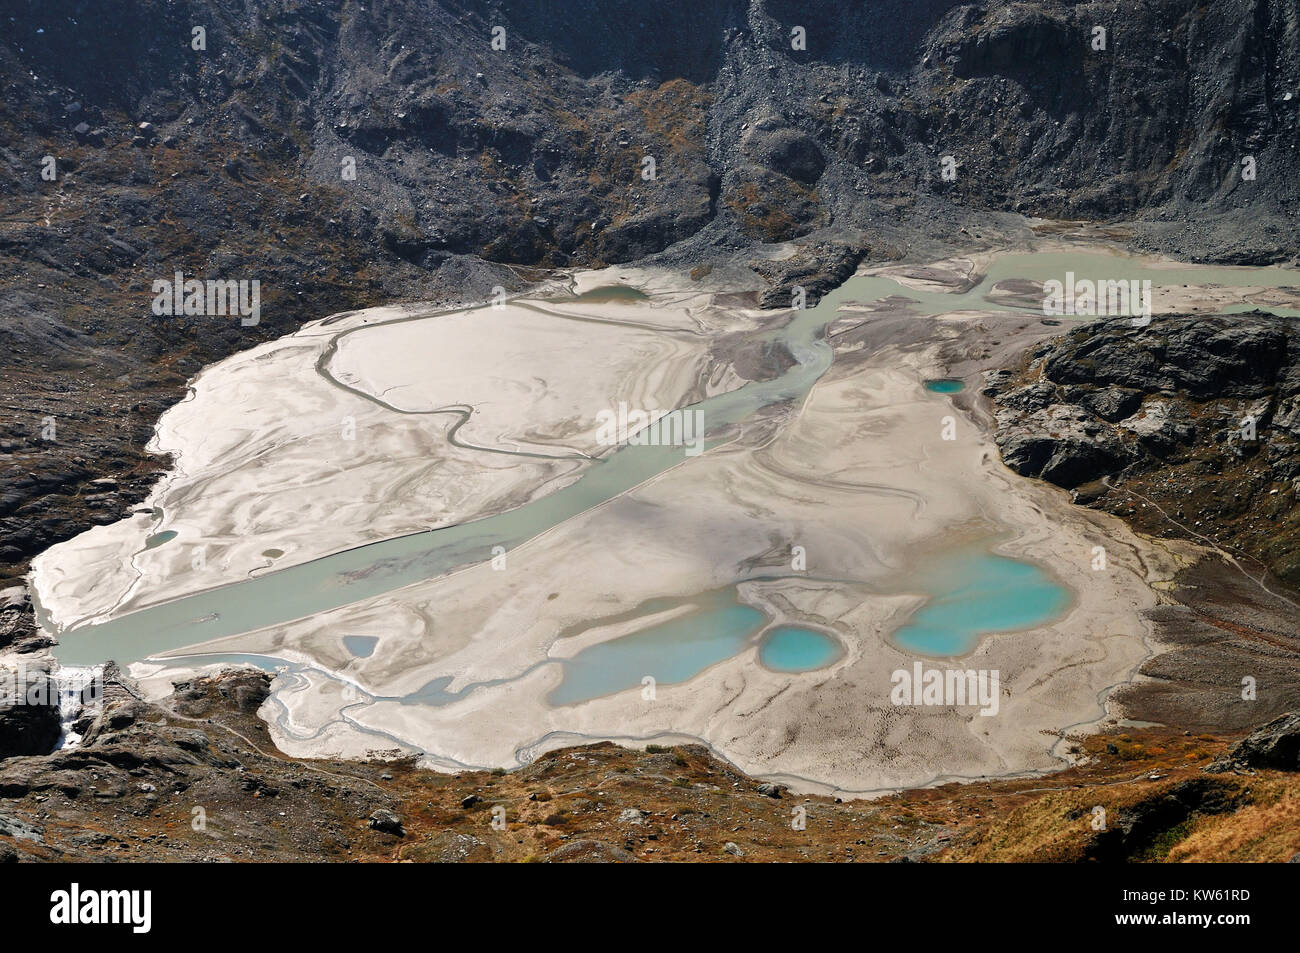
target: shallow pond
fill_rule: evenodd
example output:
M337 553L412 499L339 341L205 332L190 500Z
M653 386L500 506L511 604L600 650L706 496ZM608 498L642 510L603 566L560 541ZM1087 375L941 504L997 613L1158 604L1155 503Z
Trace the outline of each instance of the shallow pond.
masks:
M822 632L794 626L781 626L773 629L765 635L759 649L759 658L763 665L776 671L796 673L812 671L827 667L843 655L843 651L838 641Z
M942 394L951 394L961 392L965 386L962 381L954 379L935 379L926 381L924 386L929 391Z
M906 651L929 656L957 656L971 652L985 634L1027 628L1046 624L1060 617L1071 604L1072 594L1035 565L1001 556L973 545L942 555L916 575L914 585L928 599L892 637L897 646Z

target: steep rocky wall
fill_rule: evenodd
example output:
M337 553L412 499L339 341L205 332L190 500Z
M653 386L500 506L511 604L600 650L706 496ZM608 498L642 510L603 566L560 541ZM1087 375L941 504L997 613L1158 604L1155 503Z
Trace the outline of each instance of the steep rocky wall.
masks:
M67 17L33 1L14 4L14 22L0 45L8 118L16 132L3 171L20 192L52 192L32 174L33 132L58 149L72 147L82 121L106 144L134 135L133 123L151 121L179 158L214 146L278 164L281 174L339 190L343 232L378 239L388 254L432 267L454 252L539 264L630 260L696 233L709 223L749 239L785 239L831 223L861 228L878 216L934 200L1054 216L1105 218L1163 209L1182 215L1250 214L1251 230L1201 226L1203 242L1181 239L1189 251L1230 255L1234 237L1249 239L1235 254L1293 254L1297 180L1291 175L1300 106L1300 12L1286 0L1152 0L1131 4L878 0L817 6L774 0L723 0L647 6L627 0L481 2L418 0L333 6L281 0L65 5ZM1248 183L1238 174L1244 157L1254 156L1260 175ZM941 181L941 156L957 159L958 179ZM206 51L189 50L191 29L206 29ZM340 177L344 155L358 161L355 181ZM645 154L657 158L656 179L639 175ZM806 32L806 49L791 49L795 27ZM185 224L201 229L203 209L192 209ZM490 46L497 25L504 29L504 51ZM1105 50L1093 49L1097 27L1106 29Z

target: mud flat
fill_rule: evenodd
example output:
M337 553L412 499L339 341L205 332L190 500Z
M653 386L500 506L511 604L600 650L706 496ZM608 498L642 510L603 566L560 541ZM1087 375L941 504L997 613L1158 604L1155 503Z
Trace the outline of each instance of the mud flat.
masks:
M963 417L951 442L940 439L949 401L924 389L923 380L934 375L941 342L964 342L973 334L969 321L934 322L928 333L940 339L911 350L892 345L832 370L775 433L757 431L563 524L509 553L504 571L481 565L298 623L206 645L205 650L315 660L283 703L276 740L293 754L359 754L388 742L423 750L435 765L513 765L546 749L586 738L703 740L743 768L806 788L864 792L941 780L1047 769L1059 764L1042 732L1098 719L1107 687L1123 681L1148 653L1142 612L1157 602L1149 583L1175 567L1112 519L1072 508L1066 494L1022 481L1003 468L982 430ZM958 666L1000 672L999 713L982 717L974 707L900 707L891 703L892 675L919 658L894 646L890 634L930 596L910 584L930 561L959 545L979 545L1050 567L1074 594L1069 611L1046 626L986 636ZM815 625L839 637L845 654L827 669L797 674L776 672L757 663L757 642L681 684L658 685L649 699L641 686L571 705L547 703L565 675L562 662L596 640L611 640L659 620L624 618L592 630L592 618L616 618L648 600L692 596L738 580L741 598L777 623ZM378 649L364 660L344 656L339 632L378 637ZM1090 570L1096 544L1112 554L1105 573ZM791 569L795 545L807 554L805 570Z
M567 484L608 447L597 443L599 412L620 407L669 410L744 383L729 361L710 352L725 329L698 315L708 298L690 293L612 301L583 287L613 280L596 272L582 275L569 295L443 312L406 308L377 308L333 316L207 368L193 382L190 396L161 417L150 450L174 456L175 465L132 519L95 528L46 552L34 561L34 590L50 622L62 628L84 624L366 543L500 513Z
M1020 304L995 300L999 282L1041 280L1070 264L1112 265L1118 257L1054 250L1034 268L1033 256L986 257L856 278L809 314L788 318L702 304L675 317L631 296L608 292L556 306L530 304L517 319L516 418L502 404L432 443L464 464L426 478L442 494L498 457L518 497L487 518L481 497L443 518L463 520L403 549L374 547L172 603L67 633L66 651L93 655L97 636L157 689L186 668L242 658L285 670L263 712L282 748L295 755L354 755L394 747L421 753L433 767L511 766L580 739L699 739L752 774L783 779L798 788L867 793L946 780L1047 771L1063 764L1059 732L1105 718L1107 698L1151 652L1146 614L1172 575L1197 557L1194 546L1140 540L1112 517L1073 507L1066 492L1019 478L1001 465L978 394L979 375L1060 330ZM958 660L902 649L894 636L948 585L935 572L957 550L1029 563L1067 594L1060 607L1010 631L982 631ZM763 614L757 629L692 673L617 687L600 696L556 694L579 653L691 615L706 595L731 588L736 602ZM403 324L387 323L374 353L339 345L327 366L347 380L324 390L371 407L394 432L421 427L460 392L490 403L500 389L476 384L478 375L503 375L460 336L442 378L422 378L419 360L401 354ZM709 452L692 458L673 448L628 448L593 465L580 393L588 385L601 393L593 408L622 399L697 400L727 424L712 433ZM895 703L895 674L916 665L997 674L997 705ZM799 362L781 381L745 386L706 349L709 335L782 339ZM838 640L832 660L812 671L779 671L761 664L761 637L777 627L811 628ZM615 316L633 351L658 357L651 370L611 354L609 375L537 322L538 307L582 341L590 324ZM36 574L42 601L64 579L70 591L58 617L75 619L77 565L55 549ZM477 526L477 556L421 562ZM461 317L454 333L491 341L493 325ZM328 533L356 533L357 518L336 505ZM1249 290L1273 279L1243 272L1222 272ZM925 385L936 380L965 381L965 389L940 394ZM170 594L195 593L194 581L169 576ZM304 554L323 518L305 513ZM247 606L263 598L287 602L278 614ZM671 291L674 278L660 274L642 287ZM283 508L301 497L301 483L283 487ZM195 518L183 499L172 503L178 522ZM329 473L328 455L303 472ZM1247 292L1230 291L1215 300L1239 303ZM222 450L211 450L211 471L221 472ZM107 609L88 597L82 617ZM132 605L160 597L153 584ZM1155 270L1125 258L1126 271ZM572 467L538 476L530 467ZM147 551L165 553L180 537Z

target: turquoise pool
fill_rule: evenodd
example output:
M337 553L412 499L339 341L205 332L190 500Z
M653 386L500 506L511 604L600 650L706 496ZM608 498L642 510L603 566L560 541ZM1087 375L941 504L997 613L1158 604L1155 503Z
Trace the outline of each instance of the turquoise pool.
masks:
M773 629L764 637L759 650L759 660L768 668L783 672L806 672L826 667L836 661L843 653L838 641L825 633L793 626L781 626Z
M931 380L927 380L924 385L926 389L932 392L944 394L950 394L959 392L963 390L965 385L962 381L954 379L935 379Z
M658 684L673 684L687 681L705 669L740 652L766 621L764 614L749 606L733 602L707 605L700 610L625 636L589 646L561 663L564 673L562 682L547 698L552 705L574 704L641 685L643 677L652 676Z
M957 656L973 650L982 636L993 632L1013 630L1045 624L1061 616L1073 600L1070 592L1036 565L1004 557L976 547L968 547L943 555L921 573L919 589L928 593L930 597L892 637L901 649L929 656Z

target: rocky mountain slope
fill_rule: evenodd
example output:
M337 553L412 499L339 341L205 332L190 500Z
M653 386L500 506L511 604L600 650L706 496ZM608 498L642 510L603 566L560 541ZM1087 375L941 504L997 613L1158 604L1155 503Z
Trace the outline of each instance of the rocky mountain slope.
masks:
M986 390L998 403L999 445L1005 462L1022 475L1038 477L1075 491L1076 500L1111 510L1153 535L1189 537L1243 557L1261 559L1272 573L1293 587L1300 587L1300 329L1293 320L1255 313L1214 318L1170 317L1137 329L1128 321L1094 322L1039 347L1019 373L1009 370L993 376Z
M178 684L174 695L158 706L138 701L127 683L110 673L100 706L79 720L85 743L70 751L0 760L0 862L166 860L211 861L285 860L485 862L822 861L853 862L1223 860L1282 861L1300 858L1300 830L1293 822L1300 800L1300 716L1278 719L1231 748L1226 738L1165 729L1118 730L1069 742L1081 764L1051 777L944 785L871 801L796 796L778 786L756 782L697 746L626 749L608 743L554 751L515 772L432 773L404 761L322 762L289 760L275 749L255 712L269 690L265 674L243 671ZM1098 807L1107 812L1105 831L1093 825ZM0 728L15 709L0 706Z
M30 555L97 522L115 520L145 493L159 462L141 454L153 421L202 364L331 312L394 299L467 300L527 284L533 267L588 266L660 253L682 265L730 259L756 268L766 304L782 305L789 279L764 244L792 240L815 248L799 278L827 281L817 262L876 257L989 228L995 212L1128 221L1132 240L1183 256L1264 262L1296 254L1294 153L1300 104L1300 15L1288 0L1150 0L1121 7L1105 3L905 0L809 5L776 0L709 0L687 5L582 0L563 3L394 0L380 4L316 4L295 0L145 0L127 5L13 0L0 17L0 400L0 580L20 576ZM223 318L158 318L149 312L151 282L176 273L262 282L263 321L252 329ZM1239 174L1247 156L1259 170L1251 182Z
M1255 313L1217 317L1166 316L1138 329L1128 320L1090 322L1033 350L1018 366L989 374L984 393L994 401L998 442L1004 462L1017 472L1071 489L1075 502L1108 510L1151 538L1184 538L1205 547L1210 556L1180 573L1168 590L1170 601L1148 614L1160 650L1139 667L1141 677L1120 688L1111 699L1130 718L1205 730L1237 730L1300 707L1300 636L1294 592L1300 585L1300 336L1294 320ZM1243 692L1246 678L1258 691Z

